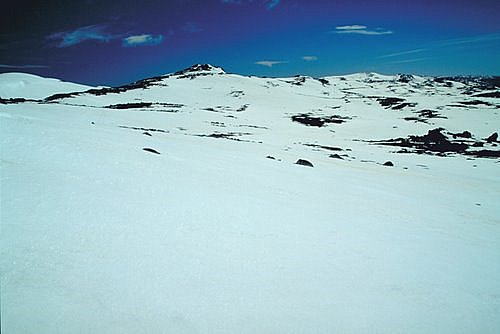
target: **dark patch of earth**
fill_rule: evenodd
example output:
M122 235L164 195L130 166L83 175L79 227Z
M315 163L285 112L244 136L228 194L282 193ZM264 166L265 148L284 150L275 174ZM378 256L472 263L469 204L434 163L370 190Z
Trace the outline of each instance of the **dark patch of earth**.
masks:
M303 124L307 126L322 127L329 123L340 124L344 123L347 120L351 119L350 117L335 115L331 116L319 117L315 117L308 114L302 114L296 115L291 117L292 121L297 122Z

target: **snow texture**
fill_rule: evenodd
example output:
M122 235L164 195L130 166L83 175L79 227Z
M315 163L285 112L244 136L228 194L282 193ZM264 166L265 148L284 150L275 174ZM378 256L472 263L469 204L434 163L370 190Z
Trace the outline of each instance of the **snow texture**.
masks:
M51 94L79 92L88 88L33 76L0 74L1 176L1 333L494 333L500 332L500 178L497 140L484 140L500 129L497 98L475 97L478 93L495 92L478 84L413 76L388 76L366 73L318 79L302 77L268 79L227 74L218 67L201 66L115 89L103 88L47 99ZM464 151L434 151L417 139L437 128L447 142L466 145ZM412 136L418 146L396 147L379 142ZM40 101L16 102L10 98L32 98ZM488 158L473 155L480 150L490 151ZM309 161L313 167L296 164L297 160ZM467 130L472 136L452 136ZM295 115L305 122L293 121Z

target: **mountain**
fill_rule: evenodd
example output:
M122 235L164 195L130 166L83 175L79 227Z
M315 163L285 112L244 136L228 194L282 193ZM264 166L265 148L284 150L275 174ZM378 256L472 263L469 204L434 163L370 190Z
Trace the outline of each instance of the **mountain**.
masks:
M439 78L369 73L324 77L259 78L227 73L220 67L200 63L182 71L142 80L119 87L64 89L62 81L43 94L35 95L28 89L1 96L1 265L2 333L110 332L235 333L420 332L497 332L500 289L500 208L497 203L500 193L498 91L494 78ZM3 87L10 81L0 74Z

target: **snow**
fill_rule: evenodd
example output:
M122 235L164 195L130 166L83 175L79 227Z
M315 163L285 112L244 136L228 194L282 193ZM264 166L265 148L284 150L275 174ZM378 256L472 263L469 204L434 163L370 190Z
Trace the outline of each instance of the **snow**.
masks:
M430 129L441 126L452 132L469 130L479 139L499 130L497 108L484 106L458 108L447 105L469 99L456 87L412 87L426 78L404 86L384 77L382 82L366 83L366 74L328 78L330 86L310 78L300 87L288 83L296 78L266 79L219 73L189 79L171 75L156 86L100 96L85 94L51 103L25 103L0 105L1 147L1 311L2 333L282 333L497 333L500 329L500 223L498 159L468 158L462 155L440 156L394 153L395 147L369 145L363 141L426 133ZM316 128L290 121L292 115L309 112L315 115L336 114L353 117L345 123ZM419 106L398 111L384 109L375 100L359 96L402 96ZM432 124L408 122L402 118L424 108L438 109L448 119L431 119ZM139 101L182 105L117 110L102 107ZM343 148L350 157L342 160L328 158L331 152L303 144L329 145ZM198 136L216 133L251 133L234 137L243 141ZM299 158L313 162L314 169L294 164ZM143 148L155 148L161 155L144 152ZM381 166L387 160L394 161L394 168ZM164 130L160 131L133 130L129 127ZM236 110L247 103L246 111Z
M36 75L25 73L14 73L4 73L0 74L0 97L5 99L12 98L38 99L42 99L58 93L84 91L93 88L89 86L67 82L60 81L59 79L45 78Z

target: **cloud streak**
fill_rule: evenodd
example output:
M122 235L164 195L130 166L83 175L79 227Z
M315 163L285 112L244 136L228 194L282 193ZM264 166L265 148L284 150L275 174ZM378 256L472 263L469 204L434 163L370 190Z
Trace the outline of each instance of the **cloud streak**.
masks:
M288 62L286 61L278 61L262 60L263 61L259 61L255 62L255 64L271 68L275 65L282 64L284 64Z
M279 5L280 4L280 0L269 0L268 2L267 0L265 5L267 9L272 9Z
M330 32L332 33L341 34L348 34L371 35L386 35L393 34L393 31L380 28L377 28L373 30L368 29L368 27L364 25L360 25L357 24L353 25L337 26L335 30Z
M49 66L45 65L35 65L31 64L21 65L16 65L0 64L0 68L15 69L36 69L45 68L49 68Z
M160 34L155 36L156 35L147 34L143 34L141 35L135 35L124 38L123 39L123 46L127 47L131 47L147 45L156 45L162 43L163 39L164 39L163 35Z
M314 61L315 61L319 58L316 56L303 56L302 59L309 62Z
M57 32L47 37L50 39L60 41L57 45L58 48L64 48L76 45L86 41L92 40L100 42L108 42L113 39L112 35L104 32L106 26L102 25L92 25L88 26L85 26L72 31Z
M422 57L422 58L409 59L401 60L391 61L384 64L400 64L413 63L422 61L430 59L431 58L426 57Z
M394 53L383 55L378 57L376 57L380 59L387 58L396 57L406 55L424 52L429 50L426 48L418 48L420 49L416 49L405 51Z
M278 6L280 4L281 0L261 0L261 2L265 7L266 9L271 10ZM246 2L247 3L251 3L255 1L256 0L222 0L220 1L224 4L235 4L240 5Z

